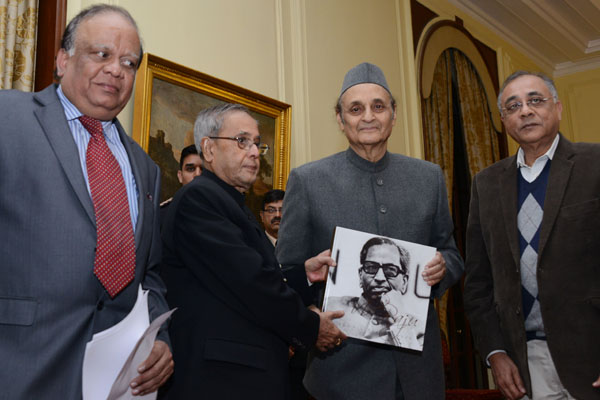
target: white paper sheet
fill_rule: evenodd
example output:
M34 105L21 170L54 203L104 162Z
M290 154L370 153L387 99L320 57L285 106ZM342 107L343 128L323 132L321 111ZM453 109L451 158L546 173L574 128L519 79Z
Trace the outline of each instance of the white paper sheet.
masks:
M131 369L136 374L126 383L127 388L133 378L138 375L137 366L146 359L150 352L160 325L171 315L172 311L166 313L158 317L150 326L148 307L148 291L143 290L140 284L137 300L132 310L121 322L106 330L96 333L86 347L83 364L82 386L83 400L107 400L112 387L114 393L123 393L119 386L113 387L117 379L127 374L131 375ZM156 398L156 392L150 395L134 398L151 400ZM129 399L134 397L120 397L116 396L110 399ZM131 396L131 390L124 392Z
M157 396L157 392L152 393L142 396L133 396L132 391L129 385L134 378L138 376L137 368L149 355L153 347L156 336L161 326L171 315L176 309L171 310L171 311L164 313L158 317L152 322L138 342L126 362L113 385L107 400L154 400Z

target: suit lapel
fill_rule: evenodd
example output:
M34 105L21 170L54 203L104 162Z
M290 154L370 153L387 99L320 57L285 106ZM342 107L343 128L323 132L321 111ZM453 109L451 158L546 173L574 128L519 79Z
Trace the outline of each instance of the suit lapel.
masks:
M41 105L34 113L52 148L69 182L91 221L95 225L95 217L93 204L86 185L82 170L78 151L72 136L64 114L64 110L56 93L56 86L52 85L33 96Z
M568 140L561 136L554 156L551 163L544 203L543 218L540 230L540 239L538 253L541 256L559 211L570 176L573 163L569 159L572 154L572 148L571 144Z
M517 221L517 175L518 171L515 158L514 156L507 159L502 173L499 177L498 184L498 190L502 213L511 252L516 266L520 266L520 256L518 232Z
M143 198L146 196L151 196L151 194L145 192L146 187L145 182L146 177L142 176L142 172L140 168L139 163L134 153L128 136L117 119L115 118L113 122L116 126L119 134L119 137L127 153L137 188L138 214L136 225L134 231L136 251L141 241L142 230L143 232L142 226L144 218L145 208L146 203Z

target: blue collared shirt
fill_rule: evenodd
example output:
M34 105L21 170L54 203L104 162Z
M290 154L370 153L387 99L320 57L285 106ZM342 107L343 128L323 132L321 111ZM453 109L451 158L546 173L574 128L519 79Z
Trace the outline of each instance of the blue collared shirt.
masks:
M129 160L128 155L119 137L118 131L115 125L112 121L101 121L105 138L109 148L115 157L120 166L124 180L126 188L132 225L135 232L138 213L138 191ZM56 91L63 107L70 130L78 150L80 162L87 188L91 199L91 193L90 189L86 163L86 154L87 148L90 138L90 134L83 126L78 118L83 115L66 97L63 92L60 85Z

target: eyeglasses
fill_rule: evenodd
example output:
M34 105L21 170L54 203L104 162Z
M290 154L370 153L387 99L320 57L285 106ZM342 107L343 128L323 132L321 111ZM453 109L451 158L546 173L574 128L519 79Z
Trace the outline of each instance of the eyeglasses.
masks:
M282 209L281 207L279 208L271 207L268 207L262 211L268 214L273 214L278 213L276 212L282 213Z
M406 275L406 271L405 271L398 266L394 264L390 263L382 264L376 262L370 261L365 261L362 266L361 270L365 273L371 275L376 275L380 268L382 269L384 274L386 278L391 278L396 277L400 274Z
M541 108L550 97L543 98L539 97L532 97L526 101L527 106L531 108ZM522 109L524 103L516 101L507 105L503 110L509 115L513 114Z
M250 151L252 145L256 145L257 149L258 149L259 155L266 155L267 151L269 150L269 146L266 144L258 142L254 142L248 138L243 136L229 137L209 136L210 139L220 139L233 140L237 142L239 148L243 150Z

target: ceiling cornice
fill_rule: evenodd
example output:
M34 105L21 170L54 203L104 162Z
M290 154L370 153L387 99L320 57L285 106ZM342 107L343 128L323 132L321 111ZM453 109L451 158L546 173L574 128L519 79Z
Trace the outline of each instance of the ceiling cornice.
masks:
M600 0L578 0L576 7L571 0L447 0L452 4L495 33L540 66L544 70L550 72L556 77L600 67Z

